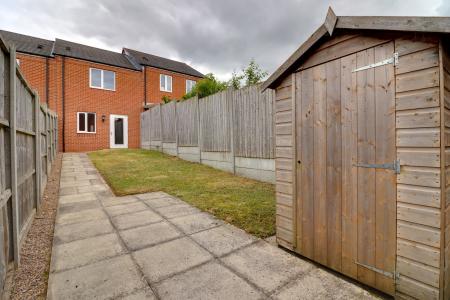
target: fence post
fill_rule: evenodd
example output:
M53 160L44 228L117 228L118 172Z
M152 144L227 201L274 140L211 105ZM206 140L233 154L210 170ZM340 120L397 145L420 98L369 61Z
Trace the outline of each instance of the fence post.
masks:
M202 145L201 126L201 121L200 104L200 100L197 95L197 118L198 134L197 132L198 138L199 157L199 161L201 164L202 160Z
M175 136L176 150L176 154L177 158L179 156L178 147L178 139L179 141L178 134L178 128L177 107L177 103L179 103L175 100L174 99L175 103L174 105L175 117Z
M15 46L11 44L10 49L9 71L10 91L10 150L11 164L10 162L11 170L11 193L13 226L13 241L14 263L16 267L20 264L19 239L20 228L19 227L19 215L17 191L17 167L16 132L16 53Z
M162 111L162 105L163 104L159 103L159 107L160 121L160 132L161 148L161 152L163 152L163 128Z
M36 211L38 208L40 203L41 189L41 184L40 180L42 175L42 169L41 171L42 164L41 151L41 147L40 143L41 139L40 118L40 109L41 111L39 96L35 93L33 93L34 102L35 106L35 147L36 151L35 156L35 185L36 197L35 201L36 207Z
M231 124L230 125L230 130L231 150L233 169L233 174L237 173L236 172L235 157L235 149L234 128L235 127L234 120L234 96L235 92L233 90L229 89L228 89L226 94L229 101L230 102L228 106L229 107L230 119Z

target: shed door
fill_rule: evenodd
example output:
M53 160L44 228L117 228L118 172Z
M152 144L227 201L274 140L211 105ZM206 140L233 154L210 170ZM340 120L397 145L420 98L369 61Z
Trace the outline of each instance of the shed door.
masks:
M297 207L298 211L297 228L297 250L303 255L388 293L394 294L394 280L391 274L395 274L396 228L396 174L394 170L379 168L381 164L391 164L396 160L395 139L394 67L392 63L353 72L357 68L370 65L393 57L394 46L391 42L307 69L296 74L297 152ZM367 167L358 167L360 163Z

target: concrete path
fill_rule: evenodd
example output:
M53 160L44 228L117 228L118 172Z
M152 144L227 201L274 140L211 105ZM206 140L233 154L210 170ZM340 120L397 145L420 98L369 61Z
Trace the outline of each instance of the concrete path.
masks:
M48 291L48 299L268 299L371 299L375 297L365 290L278 248L271 245L192 207L181 200L161 192L122 197L115 197L85 154L64 154L61 176L59 208L57 215Z

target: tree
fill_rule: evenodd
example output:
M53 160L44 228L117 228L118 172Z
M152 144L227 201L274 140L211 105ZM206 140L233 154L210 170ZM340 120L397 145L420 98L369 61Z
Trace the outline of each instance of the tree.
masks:
M240 74L233 72L232 77L228 83L231 88L238 89L242 87L242 81L246 82L244 86L249 86L260 83L268 74L265 70L264 72L255 61L254 59L251 59L249 63L246 67L242 69L242 73Z
M163 103L167 104L168 103L172 101L173 100L169 97L171 96L164 95L162 98Z
M210 74L205 75L205 77L197 82L191 91L183 96L183 99L188 99L197 96L201 98L211 95L224 90L228 88L228 86L226 82L219 81L212 73L208 73Z

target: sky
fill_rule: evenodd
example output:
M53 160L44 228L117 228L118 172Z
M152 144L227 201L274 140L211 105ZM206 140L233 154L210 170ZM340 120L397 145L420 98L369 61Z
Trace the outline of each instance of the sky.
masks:
M53 40L58 38L119 52L125 47L185 62L205 74L212 72L223 81L229 79L233 71L240 71L252 58L270 74L278 68L324 20L328 7L331 6L337 15L355 16L360 15L435 16L450 16L450 0L338 0L334 1L314 0L189 0L69 0L0 0L0 29L7 30Z

